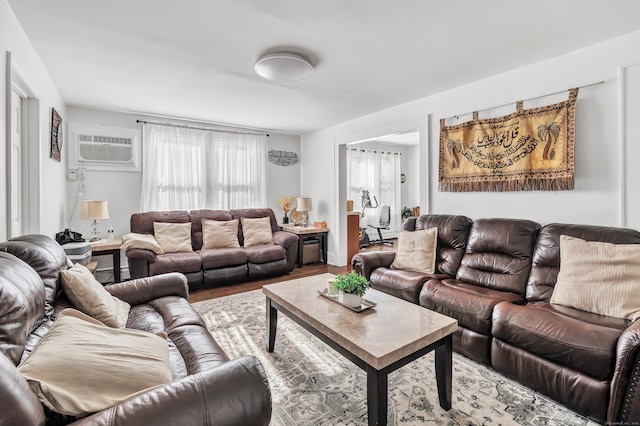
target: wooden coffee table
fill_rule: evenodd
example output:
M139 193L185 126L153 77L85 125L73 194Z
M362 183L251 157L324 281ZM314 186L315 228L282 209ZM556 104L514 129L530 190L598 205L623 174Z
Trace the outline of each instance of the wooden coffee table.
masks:
M351 361L367 373L368 425L386 425L388 404L388 374L435 349L436 377L440 406L447 411L451 408L452 365L452 333L458 328L456 320L411 303L372 289L367 290L365 299L378 303L376 307L357 313L317 294L317 290L325 289L332 274L322 274L263 286L263 292L266 296L267 351L274 352L278 311L284 314Z

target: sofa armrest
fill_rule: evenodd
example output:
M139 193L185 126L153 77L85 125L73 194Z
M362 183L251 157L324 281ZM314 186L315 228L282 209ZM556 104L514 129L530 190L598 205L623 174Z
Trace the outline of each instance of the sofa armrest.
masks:
M359 274L364 276L368 281L370 278L371 272L378 267L390 267L395 257L395 252L391 251L374 251L372 252L358 253L354 255L351 262L354 270Z
M208 371L191 375L170 384L133 397L117 405L73 423L75 425L216 425L222 426L269 425L272 409L271 395L266 375L260 362L252 356L243 356L220 365Z
M157 254L152 251L147 249L132 248L126 251L125 254L129 259L137 259L144 260L150 263L155 262Z
M286 251L286 257L289 273L295 268L295 264L297 259L298 253L299 236L290 232L282 231L277 231L273 233L273 237L274 243L279 245L283 247Z
M607 412L607 423L612 424L630 424L631 420L636 420L640 418L640 320L636 320L624 331L618 340L616 351L616 356L615 369L611 385L609 404Z
M108 292L131 305L137 305L147 303L160 297L169 296L179 296L188 299L189 295L188 290L187 278L181 273L173 272L149 277L141 278L116 284L109 285L105 287Z

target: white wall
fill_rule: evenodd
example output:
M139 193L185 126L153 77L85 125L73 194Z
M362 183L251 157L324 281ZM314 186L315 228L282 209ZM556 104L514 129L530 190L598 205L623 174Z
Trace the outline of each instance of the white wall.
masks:
M66 125L68 121L66 107L64 102L52 80L33 47L27 38L6 0L0 0L0 167L3 184L0 184L0 241L7 239L7 199L6 176L7 164L6 160L7 142L7 97L11 97L7 90L7 52L11 52L12 62L30 88L40 100L40 124L39 145L36 150L39 156L40 182L32 187L26 189L32 191L40 187L40 212L36 215L40 218L34 230L52 237L64 227L66 212L66 196L64 152L63 161L59 163L49 158L50 147L49 143L51 114L51 108L55 108L61 116L63 120L65 142L63 148L66 143Z
M335 195L339 193L339 170L335 167L337 146L353 134L370 132L407 120L424 118L428 123L421 137L420 165L421 177L420 205L422 213L461 214L474 218L489 217L507 217L531 219L540 223L559 222L639 227L638 219L621 224L621 212L625 200L637 200L640 194L633 185L621 186L621 161L619 67L640 61L640 31L629 35L611 40L444 92L391 108L302 136L301 142L302 158L301 189L324 206L331 218L328 223L332 233L329 248L329 262L339 265L346 264L346 235L342 220L342 209ZM604 79L605 84L583 89L579 93L576 113L575 190L551 192L457 193L438 192L438 165L439 119L530 98L596 82ZM553 102L557 96L524 104L526 107ZM640 177L640 169L636 168L628 179L636 183ZM328 173L333 177L333 187L326 185Z
M87 170L86 174L84 195L77 197L80 180L66 182L68 211L73 213L73 217L69 224L72 229L85 235L91 232L90 221L80 220L80 207L82 199L108 200L110 219L99 221L100 229L103 235L109 225L113 226L116 238L130 232L130 214L140 211L142 173L127 171L107 171ZM268 163L267 176L268 181L267 192L267 206L273 209L277 219L282 217L279 201L280 195L288 195L299 196L300 188L300 163L291 166L283 167ZM68 107L69 123L112 126L126 128L141 129L143 124L138 124L135 120L150 120L147 116L74 107ZM268 149L292 151L300 155L300 137L295 136L271 133L268 139ZM107 269L111 267L111 259L108 255L96 258L99 262L98 269ZM123 253L121 261L124 269L127 265L127 260Z

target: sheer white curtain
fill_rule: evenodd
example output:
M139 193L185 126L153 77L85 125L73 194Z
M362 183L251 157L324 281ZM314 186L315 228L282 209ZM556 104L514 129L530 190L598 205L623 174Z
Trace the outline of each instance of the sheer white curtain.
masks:
M266 136L261 135L236 134L154 124L143 124L143 169L140 211L166 210L223 209L262 207L266 205L266 161L267 157Z
M367 209L364 216L361 220L361 226L374 225L379 223L381 207L386 205L390 206L391 214L390 229L396 231L399 227L401 222L400 159L400 153L376 150L347 148L347 199L354 200L354 210L362 212L361 195L363 190L368 190L374 204L373 195L377 199L378 207L374 209Z

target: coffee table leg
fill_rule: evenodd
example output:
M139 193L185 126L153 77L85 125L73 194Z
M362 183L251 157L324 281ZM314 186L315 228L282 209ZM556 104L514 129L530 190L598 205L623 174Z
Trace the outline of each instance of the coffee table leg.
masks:
M442 345L435 350L435 355L436 377L439 399L440 405L443 409L448 410L451 408L452 400L452 336L451 334L444 338L444 345Z
M267 340L267 352L273 352L275 343L276 332L277 324L277 310L271 305L271 300L268 296L266 299L266 318Z
M388 379L387 374L380 371L368 365L366 370L367 376L367 394L368 424L371 425L387 425L388 394Z

